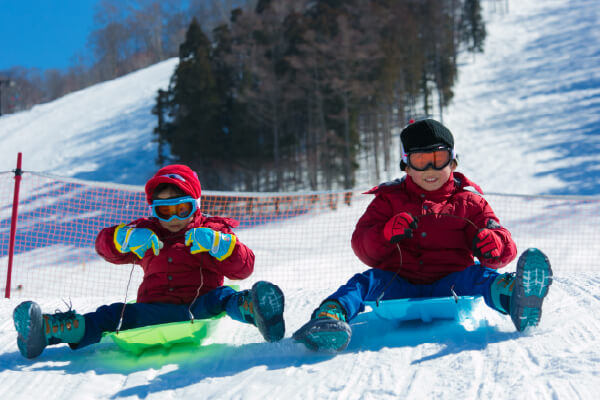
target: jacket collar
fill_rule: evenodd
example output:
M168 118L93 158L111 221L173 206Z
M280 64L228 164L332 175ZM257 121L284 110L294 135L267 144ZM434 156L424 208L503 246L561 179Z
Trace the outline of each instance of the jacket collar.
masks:
M393 181L383 183L364 193L365 194L376 194L386 192L391 192L402 189L415 194L423 198L434 199L438 198L442 199L451 195L459 190L463 190L466 188L471 187L480 194L483 194L482 189L463 174L455 171L450 174L449 179L442 187L435 191L427 191L421 188L407 175Z
M410 176L406 177L405 183L407 191L417 194L421 197L433 200L446 198L452 195L459 190L463 190L468 187L474 188L479 194L483 194L482 189L470 180L462 173L453 171L450 175L448 181L438 189L434 191L427 191L423 189L414 182Z

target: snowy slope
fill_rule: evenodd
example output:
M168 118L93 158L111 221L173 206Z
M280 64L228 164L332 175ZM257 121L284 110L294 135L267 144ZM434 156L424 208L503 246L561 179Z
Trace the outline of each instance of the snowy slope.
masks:
M600 192L600 165L593 161L600 150L600 50L599 8L595 0L547 0L541 1L509 1L509 14L491 13L489 3L485 15L489 20L485 55L463 57L453 103L443 114L444 123L452 130L461 162L460 169L487 191L506 193L539 194L596 194ZM151 136L157 120L150 112L158 89L166 87L178 60L172 59L134 73L66 96L51 103L36 106L30 112L0 116L0 171L14 170L17 152L23 152L25 170L50 172L54 174L84 179L142 185L153 170L157 152ZM370 187L375 183L369 171L359 170L359 187ZM384 175L384 179L393 179L400 172L395 168Z
M21 298L0 301L0 399L138 399L190 398L195 399L455 399L595 399L600 382L600 279L594 271L578 269L571 249L550 249L556 278L544 307L544 317L538 329L517 335L509 319L484 307L477 309L475 323L465 325L452 322L389 324L365 314L353 321L353 337L348 350L335 356L312 353L291 341L290 335L308 319L312 309L331 289L285 287L287 335L279 344L263 343L256 329L225 318L210 342L198 351L151 355L138 360L126 356L109 342L73 352L63 345L49 348L33 362L19 356L10 314ZM523 0L510 2L510 12L505 15L485 13L490 20L485 55L465 57L454 103L447 111L443 120L454 132L461 159L460 169L487 190L496 192L598 194L600 187L598 155L600 148L599 56L600 33L597 0ZM154 120L147 116L157 87L165 87L175 62L168 61L129 76L82 91L25 113L0 117L0 171L13 169L17 151L24 151L25 169L46 171L80 178L142 184L154 168L147 162L155 153L149 139ZM570 218L570 231L554 230L555 234L585 237L590 228L584 218ZM112 299L85 297L70 299L78 312L87 312ZM65 308L61 298L36 298L46 312ZM254 242L253 228L240 232L240 237L259 253L268 251L263 244ZM348 215L359 216L369 199L355 202ZM346 274L327 276L333 289L350 277ZM302 260L286 258L286 249L276 249L273 254L291 265ZM317 244L326 242L328 237L313 237L314 252L327 252ZM520 249L537 238L525 235L517 238ZM349 235L353 223L342 224L340 235ZM510 209L498 209L497 213L510 221Z
M156 124L156 119L151 113L157 90L167 88L169 79L177 64L177 59L171 59L112 81L108 81L65 96L53 102L36 106L28 112L1 116L0 121L0 171L14 170L18 152L23 152L23 170L50 172L54 174L89 180L106 181L130 184L142 184L155 172L156 144L152 142L152 131Z
M574 1L548 0L544 1L510 1L510 15L488 14L493 21L488 26L485 56L467 57L460 71L460 79L455 98L444 121L454 133L458 152L461 157L461 169L476 182L481 182L484 190L507 193L599 194L600 190L600 166L597 155L600 150L600 8L595 0L580 0Z
M114 344L104 343L73 352L63 345L49 348L35 361L24 360L17 351L10 314L17 301L3 301L0 306L3 322L0 326L0 397L14 399L56 399L73 398L106 399L122 398L265 399L394 399L400 398L523 399L551 398L564 399L594 399L600 379L598 368L600 342L598 335L600 320L594 311L600 304L598 292L599 279L592 273L557 277L547 302L545 319L538 328L527 334L516 333L509 319L484 307L477 311L479 325L465 326L451 322L389 324L362 314L353 324L353 338L347 350L335 356L310 352L300 345L293 343L289 337L308 317L318 299L328 294L325 290L288 290L286 316L288 333L282 341L274 344L264 343L255 328L225 318L214 335L214 341L193 352L176 350L167 355L155 355L136 360L117 350ZM103 299L72 299L80 311L92 311ZM59 300L39 299L46 310L64 306Z

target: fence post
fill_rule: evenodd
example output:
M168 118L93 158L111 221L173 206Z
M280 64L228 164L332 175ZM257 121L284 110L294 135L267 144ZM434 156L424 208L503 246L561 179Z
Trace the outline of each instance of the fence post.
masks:
M17 158L17 166L15 170L15 176L14 195L12 208L12 212L9 247L7 275L5 293L5 298L10 298L11 277L13 257L15 242L18 213L19 191L22 172L21 165L22 167L22 154L20 151Z

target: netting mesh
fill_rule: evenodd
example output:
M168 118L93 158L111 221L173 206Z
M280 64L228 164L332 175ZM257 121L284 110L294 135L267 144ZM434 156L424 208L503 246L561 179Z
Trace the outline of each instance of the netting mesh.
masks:
M11 297L67 296L114 296L116 300L123 300L132 266L109 264L99 257L94 250L95 237L102 228L149 215L142 187L82 181L24 171L22 176L12 276ZM259 280L269 280L283 287L337 288L355 273L368 269L354 255L350 246L350 238L356 222L372 199L372 195L362 195L360 191L280 194L204 192L202 200L202 211L209 214L231 217L241 221L236 233L239 239L253 250L256 256L255 271L249 279L236 283L244 288ZM485 195L504 226L510 230L520 252L529 247L539 247L550 256L555 271L592 269L598 266L598 244L600 240L600 199L587 197L494 195ZM0 278L5 282L7 268L14 181L14 173L0 173ZM142 277L141 268L135 266L127 297L133 298Z

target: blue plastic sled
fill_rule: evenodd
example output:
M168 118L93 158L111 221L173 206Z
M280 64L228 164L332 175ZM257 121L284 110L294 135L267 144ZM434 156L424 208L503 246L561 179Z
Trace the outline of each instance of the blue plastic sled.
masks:
M365 305L371 307L373 312L380 318L387 320L405 321L412 320L420 320L427 322L437 319L455 320L460 321L470 317L473 310L482 300L482 296L460 296L456 298L452 297L430 298L415 298L383 300L378 304L374 301L366 301Z

